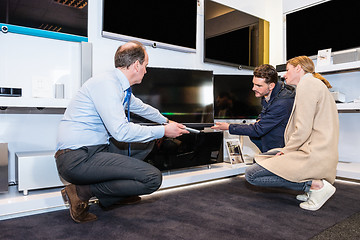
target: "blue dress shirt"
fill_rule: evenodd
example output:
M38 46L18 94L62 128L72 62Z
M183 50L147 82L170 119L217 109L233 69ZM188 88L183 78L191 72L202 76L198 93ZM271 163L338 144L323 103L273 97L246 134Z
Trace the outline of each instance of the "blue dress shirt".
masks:
M76 95L69 104L59 125L57 141L57 150L62 149L77 149L83 146L89 146L103 144L108 144L111 136L121 142L145 142L160 138L164 136L165 129L163 125L151 126L144 126L132 123L128 121L125 113L125 106L124 99L126 95L126 90L130 87L129 82L125 75L118 69L113 70L94 77L85 82ZM131 95L130 106L131 112L157 123L161 124L166 123L167 119L156 109L149 105L144 103L133 95Z

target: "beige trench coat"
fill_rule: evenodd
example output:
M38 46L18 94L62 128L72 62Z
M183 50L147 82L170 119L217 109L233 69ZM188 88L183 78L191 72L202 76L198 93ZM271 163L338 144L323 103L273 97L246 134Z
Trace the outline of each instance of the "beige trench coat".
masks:
M324 179L331 183L335 181L338 158L339 122L337 108L334 99L325 85L321 80L315 78L309 73L302 77L297 86L294 104L284 135L285 141L285 147L277 150L283 151L284 155L277 156L259 155L255 157L257 163L273 173L292 182L302 182L310 180Z

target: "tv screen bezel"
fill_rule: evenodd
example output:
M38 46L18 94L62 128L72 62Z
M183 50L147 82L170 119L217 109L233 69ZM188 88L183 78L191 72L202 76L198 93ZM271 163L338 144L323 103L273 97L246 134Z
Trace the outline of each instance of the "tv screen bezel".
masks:
M169 42L167 42L160 40L149 39L137 36L130 36L123 33L112 32L104 30L105 28L105 8L106 0L104 0L102 6L102 29L101 33L102 37L111 39L115 40L126 41L130 41L135 40L153 48L159 48L178 51L182 52L191 53L196 53L197 37L197 2L194 0L194 4L195 12L191 14L195 14L193 21L192 31L194 35L193 44L192 42L193 47L183 46ZM135 21L136 25L140 26L140 28L146 28L145 23L141 21L137 23L133 18L132 21ZM157 10L155 7L151 9L153 15L157 15L153 11ZM188 29L188 27L184 27L184 29ZM128 8L127 11L131 11ZM148 8L147 11L151 11ZM179 2L176 3L179 4ZM179 25L180 27L180 22Z

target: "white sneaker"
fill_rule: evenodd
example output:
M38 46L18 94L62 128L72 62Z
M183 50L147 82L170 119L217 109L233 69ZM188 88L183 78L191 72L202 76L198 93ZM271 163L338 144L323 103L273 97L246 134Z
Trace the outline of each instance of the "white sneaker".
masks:
M309 193L303 193L305 194L297 195L296 198L298 200L304 202L308 201L309 197Z
M306 202L300 203L300 207L307 210L315 211L321 208L330 197L335 193L336 189L335 187L325 180L322 180L324 184L324 185L321 189L317 190L310 190L309 194L309 198Z

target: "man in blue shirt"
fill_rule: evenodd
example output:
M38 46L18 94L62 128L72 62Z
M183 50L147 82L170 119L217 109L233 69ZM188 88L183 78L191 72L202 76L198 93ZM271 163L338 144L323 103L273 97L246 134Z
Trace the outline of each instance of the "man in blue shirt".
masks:
M295 94L295 89L292 87L278 81L278 75L274 67L268 64L265 64L254 68L253 85L253 89L256 97L261 98L262 110L254 124L231 124L223 122L218 122L211 128L222 130L229 130L230 134L249 136L251 140L255 143L261 152L266 152L271 149L284 147L284 133L293 105Z
M103 207L108 207L129 197L152 193L158 189L162 182L162 174L157 168L135 157L125 155L131 151L117 149L121 144L114 147L111 143L146 143L164 136L174 138L188 132L183 125L169 120L156 109L144 103L133 95L130 87L135 84L140 84L146 71L146 67L148 63L148 55L144 46L140 42L132 41L119 47L115 55L115 69L92 78L85 82L79 91L69 104L59 125L57 143L57 151L55 155L59 175L71 184L62 189L62 194L65 202L70 204L70 215L75 222L86 222L96 220L96 216L88 211L88 202L91 197L95 196ZM142 126L129 121L130 114L126 114L125 110L129 110L133 113L160 124L155 126ZM110 142L110 138L115 140Z

